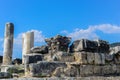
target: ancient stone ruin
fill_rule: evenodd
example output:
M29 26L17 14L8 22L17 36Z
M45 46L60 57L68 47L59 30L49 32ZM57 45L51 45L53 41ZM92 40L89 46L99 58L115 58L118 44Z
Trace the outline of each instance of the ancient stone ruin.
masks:
M34 47L34 32L27 32L24 34L23 35L23 43L22 56L23 54L22 60L20 59L14 59L12 63L12 59L13 40L14 30L14 25L11 23L7 23L6 26L5 35L4 46L4 50L3 61L1 67L0 79L1 78L21 77L28 77L47 78L51 78L51 80L58 80L58 78L63 78L59 80L66 80L66 77L73 80L79 80L83 78L84 77L88 77L90 78L92 76L97 77L93 79L96 80L103 80L98 78L98 77L113 76L120 76L120 46L112 47L110 47L108 42L103 40L98 40L94 41L86 39L82 39L78 40L72 42L70 37L65 36L57 35L54 37L49 38L45 39L46 45L38 46L39 47ZM54 77L59 77L57 78L52 78ZM114 80L114 78L112 79L111 77L111 80ZM44 80L48 80L50 79L46 79ZM86 80L88 78L84 79Z
M71 41L71 38L69 37L58 35L56 36L51 38L45 39L46 44L47 43L49 51L49 53L55 53L59 51L62 51L67 52L68 51L68 47Z

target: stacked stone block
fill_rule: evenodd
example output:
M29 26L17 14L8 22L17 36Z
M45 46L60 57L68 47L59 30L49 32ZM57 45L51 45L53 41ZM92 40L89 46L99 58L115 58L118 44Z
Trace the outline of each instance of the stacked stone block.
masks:
M87 52L76 52L74 53L75 59L75 60L81 64L92 64L96 65L97 64L98 65L103 64L101 65L105 64L105 54L101 53L97 53Z

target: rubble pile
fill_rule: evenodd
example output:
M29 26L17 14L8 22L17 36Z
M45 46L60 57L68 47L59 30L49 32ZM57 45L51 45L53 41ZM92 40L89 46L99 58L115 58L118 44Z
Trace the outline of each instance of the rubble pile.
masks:
M48 53L45 53L40 52L41 50L41 48L37 49L36 53L37 55L37 53L42 55L42 60L35 63L27 64L28 66L25 68L28 69L24 72L26 72L26 76L41 77L78 77L95 76L116 76L120 75L120 72L119 57L115 55L119 55L118 52L119 52L118 50L116 54L114 51L114 54L109 54L113 52L113 49L110 49L109 44L108 42L103 40L99 40L93 41L85 39L78 40L74 41L70 46L71 39L70 37L60 36L62 35L58 35L56 36L51 38L45 39L47 45L46 45L48 49ZM47 49L42 49L45 52L45 50L47 51ZM55 65L59 65L60 66L55 66ZM64 65L64 66L62 65L63 63ZM43 47L42 45L41 47ZM32 54L34 54L33 52ZM44 69L43 67L44 65ZM35 51L35 48L34 49Z

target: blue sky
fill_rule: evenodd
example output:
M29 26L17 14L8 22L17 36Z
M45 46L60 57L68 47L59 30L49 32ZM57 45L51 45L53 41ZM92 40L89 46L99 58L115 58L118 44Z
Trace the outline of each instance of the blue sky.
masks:
M5 23L8 22L13 22L15 26L14 43L14 53L13 57L21 57L22 53L21 42L21 37L24 32L30 31L34 31L35 33L35 46L38 46L43 44L44 38L55 36L56 34L60 34L72 37L73 40L84 38L91 39L101 39L109 41L111 43L116 42L120 42L120 0L0 0L0 48L0 55L4 54L3 53L3 47Z

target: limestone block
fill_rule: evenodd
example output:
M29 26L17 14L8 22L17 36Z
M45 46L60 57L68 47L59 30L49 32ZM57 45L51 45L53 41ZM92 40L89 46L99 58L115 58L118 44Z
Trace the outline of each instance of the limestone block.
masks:
M116 46L111 48L110 47L110 52L111 54L115 54L120 52L120 46Z
M64 73L66 77L75 77L79 76L79 71L76 67L72 66L68 67L64 69Z
M56 53L53 55L54 60L62 62L71 62L75 61L74 55L70 53L60 51ZM56 59L55 60L55 58L56 58Z
M99 54L101 55L101 64L105 64L105 54L101 53L103 54Z
M92 65L80 65L80 76L89 76L93 75L94 71L94 66Z
M24 60L25 64L36 63L39 61L42 61L43 60L43 56L42 55L38 53L39 54L28 54L24 55Z
M112 74L116 74L117 70L116 64L113 64L112 67Z
M113 68L109 65L105 65L102 69L102 73L105 75L109 75L111 72L111 68Z
M101 64L101 58L99 54L97 53L95 53L95 64Z
M58 58L58 61L63 62L74 62L75 60L74 55L70 53L62 52L61 53L60 51L56 53L56 57Z
M62 67L57 67L53 73L52 76L57 77L63 77L64 75L64 68Z
M29 52L34 53L47 54L48 52L48 46L44 45L45 46L42 46L38 47L40 46L31 48L31 51Z
M95 64L105 64L105 55L101 53L95 53Z
M87 60L88 64L94 64L95 60L95 57L94 59L95 55L94 53L87 52Z
M102 70L103 66L101 65L94 65L94 76L102 76L103 74L102 75Z
M87 53L85 52L77 52L73 55L75 56L75 61L79 62L81 64L87 64Z
M77 40L75 41L74 41L70 47L70 52L77 52L81 51L82 48L83 50L83 40Z
M116 65L116 74L119 75L120 75L120 65Z
M112 54L105 54L105 62L106 64L110 64L114 62L114 55Z
M28 73L32 76L37 77L44 77L42 76L46 77L44 76L48 77L46 76L51 76L55 70L55 69L59 67L63 67L64 68L68 66L64 63L60 62L50 62L44 61L40 61L40 62L32 64L29 65L30 73Z
M82 40L78 40L74 41L70 47L70 51L73 52L87 51L88 52L96 52L97 50L97 46L98 48L97 43L96 41L93 41L85 39L80 39Z
M116 65L104 65L102 68L102 74L107 75L115 75L116 73Z
M46 54L45 56L44 54L43 60L46 61L53 61L54 60L51 55L52 54Z
M59 61L64 62L74 62L75 61L74 56L62 56L61 60Z
M108 53L109 51L109 49L110 47L108 42L103 40L96 40L98 44L98 49L96 50L100 53Z

